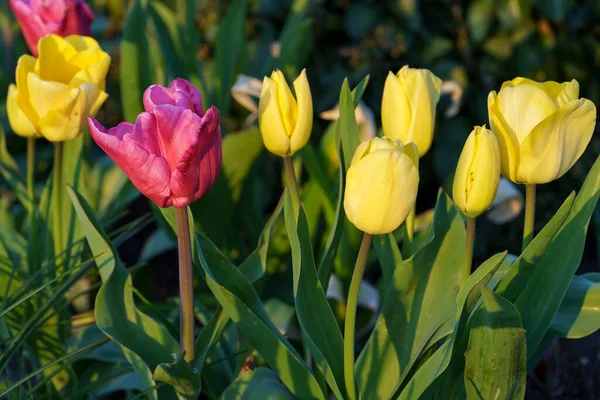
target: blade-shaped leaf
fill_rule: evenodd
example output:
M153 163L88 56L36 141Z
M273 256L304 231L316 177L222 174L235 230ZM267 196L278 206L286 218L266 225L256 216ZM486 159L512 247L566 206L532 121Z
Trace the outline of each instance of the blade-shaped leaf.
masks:
M220 400L293 400L295 397L291 395L289 391L281 383L274 372L268 368L260 367L253 370L242 371L237 379L233 381L229 387L222 393Z
M579 276L574 276L561 303L559 310L552 321L551 330L560 336L573 339L587 336L600 329L600 273L589 273Z

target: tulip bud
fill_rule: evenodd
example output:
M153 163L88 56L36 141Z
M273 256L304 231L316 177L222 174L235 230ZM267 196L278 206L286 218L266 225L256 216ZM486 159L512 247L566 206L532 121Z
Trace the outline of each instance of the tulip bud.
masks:
M47 140L55 142L74 139L82 130L87 117L96 113L108 96L105 90L105 79L110 63L110 56L102 50L93 38L75 35L65 38L55 35L47 35L38 42L39 55L37 59L28 55L20 56L16 70L16 85L10 85L6 102L9 122L15 133L27 137L35 137L44 136Z
M419 157L423 156L429 149L432 143L436 112L436 106L440 97L442 81L427 69L413 69L405 66L395 75L390 71L386 80L382 100L382 124L384 134L395 140L399 140L403 143L415 143L419 150Z
M418 151L413 142L405 145L388 137L380 138L376 137L369 141L363 142L358 146L347 173L344 200L344 209L349 220L361 231L371 234L383 234L391 232L400 226L404 221L413 207L416 199L419 180L418 169L414 160L418 159Z
M498 142L492 132L484 127L477 126L470 134L462 150L454 178L453 191L454 201L459 209L468 217L476 217L492 205L497 191L500 178L500 158Z
M488 110L491 128L498 140L501 156L502 174L515 183L536 184L546 183L559 178L568 171L583 153L590 141L595 128L596 116L596 106L589 100L579 97L579 83L575 80L560 84L552 81L540 83L524 78L516 78L503 84L499 93L492 91L488 97Z
M294 98L282 72L277 70L272 73L271 78L265 76L259 100L259 124L264 144L269 151L282 157L291 156L305 145L309 139L311 133L313 120L313 108L310 88L306 76L306 70L303 70L294 83L296 98Z
M219 111L213 106L205 114L203 111L201 93L185 79L175 79L168 88L158 85L152 85L145 91L143 101L145 109L138 117L135 124L124 122L108 130L91 117L88 122L91 136L125 173L140 192L153 201L160 207L185 207L198 199L212 187L220 170L222 155Z
M91 36L91 24L94 18L93 12L84 0L54 0L50 1L42 0L10 0L10 5L18 20L31 53L38 56L37 45L39 39L49 34L55 34L62 37L73 35Z

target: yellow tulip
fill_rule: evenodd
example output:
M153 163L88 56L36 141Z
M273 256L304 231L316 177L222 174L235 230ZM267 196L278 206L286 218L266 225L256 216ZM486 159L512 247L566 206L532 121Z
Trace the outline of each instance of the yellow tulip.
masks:
M7 100L7 111L10 124L16 134L27 137L43 137L54 142L74 139L82 130L88 116L93 116L108 97L105 91L105 79L110 63L110 56L102 50L93 38L74 35L65 38L55 35L48 35L38 41L38 59L28 55L20 56L16 70L16 84L10 85Z
M313 109L311 93L306 74L304 69L294 82L295 99L281 71L277 70L272 73L271 78L265 76L260 96L258 113L260 129L265 146L271 152L282 157L291 156L305 145L309 139L311 133L313 120Z
M428 151L432 143L436 112L436 106L439 101L442 81L427 69L415 69L405 66L395 75L390 71L385 83L382 101L382 122L384 134L403 143L415 143L418 148L420 158Z
M380 138L376 137L369 141L363 142L358 146L347 173L344 201L344 209L349 220L361 231L371 234L383 234L391 232L400 226L404 221L413 207L416 199L419 180L418 168L416 164L418 160L418 150L412 142L404 146L401 142L387 137Z
M453 189L453 195L454 201L460 210L468 217L476 217L492 205L497 192L500 179L500 153L497 139L492 132L484 127L477 126L470 134L462 150L454 178Z
M516 78L503 84L499 93L492 91L488 97L488 110L491 128L498 140L501 154L502 174L513 182L529 184L542 184L557 179L566 173L580 157L589 143L595 127L596 115L596 106L589 100L579 97L579 83L575 80L563 83L551 82L540 83L524 78Z

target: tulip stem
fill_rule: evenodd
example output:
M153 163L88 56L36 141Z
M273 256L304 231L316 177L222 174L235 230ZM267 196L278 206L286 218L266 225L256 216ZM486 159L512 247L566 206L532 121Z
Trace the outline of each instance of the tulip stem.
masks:
M284 164L286 175L286 179L287 187L290 193L291 197L294 214L297 218L299 212L300 196L295 174L294 168L291 156L287 156L283 158L284 160Z
M525 249L533 239L534 235L535 206L536 200L536 184L526 184L526 194L525 217L523 237L523 243L522 250L526 250Z
M475 226L476 228L475 218L467 217L466 226L466 235L465 250L463 268L462 279L463 285L471 274L472 266L473 253L475 237Z
M415 205L413 205L405 221L405 226L406 234L405 243L406 243L405 247L407 251L407 255L412 254L412 245L414 238L414 233L415 213L416 213L415 209Z
M66 266L61 264L64 260L64 256L61 256L64 250L63 246L62 215L62 175L63 153L63 142L55 142L54 148L53 187L52 185L54 203L53 208L54 230L53 235L55 254L56 259L55 264L57 266L58 272L64 271Z
M191 249L190 232L187 207L179 208L175 207L175 211L176 215L178 246L179 276L180 300L180 325L181 339L180 343L181 351L185 351L185 360L192 366L195 355L195 342L194 338L195 328L194 305L193 280L192 257Z
M344 336L344 372L345 382L348 393L348 400L356 400L356 392L354 368L355 326L357 305L360 286L363 277L370 248L373 236L364 232L352 277L347 299L345 319Z

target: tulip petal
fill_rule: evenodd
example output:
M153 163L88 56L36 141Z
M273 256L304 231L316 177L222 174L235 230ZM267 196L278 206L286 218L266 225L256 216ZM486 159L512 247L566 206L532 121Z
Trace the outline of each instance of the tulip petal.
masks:
M263 84L259 100L259 125L263 141L266 147L270 152L283 157L288 156L290 152L290 139L287 134L283 123L279 108L278 101L277 83L268 77L264 77Z
M71 79L69 83L70 86L78 86L84 83L92 83L99 87L101 91L105 89L105 79L109 69L111 60L110 55L99 49L89 49L77 53L69 62L72 65L80 69Z
M537 124L556 111L557 107L551 97L541 88L537 85L520 84L516 86L504 85L498 95L496 101L499 113L512 129L515 133L519 143L523 143L524 140L531 131Z
M72 140L81 133L85 119L90 115L90 109L99 97L100 93L96 86L89 84L85 84L76 90L75 100L62 108L55 108L49 111L39 122L41 132L46 139L53 142Z
M382 112L382 127L385 135L395 140L399 140L403 143L411 142L408 137L411 118L411 106L398 77L389 71L385 84L383 92L381 114Z
M298 107L295 99L287 83L283 74L280 70L277 70L272 73L271 78L275 85L277 92L278 105L280 114L284 125L286 134L291 137L295 129L298 117ZM308 85L305 74L303 79L299 76L302 88L304 91ZM308 91L310 95L310 88ZM311 113L311 119L312 117L312 111ZM303 80L307 82L302 82Z
M29 73L27 77L27 88L31 105L39 117L42 118L50 111L54 109L59 110L66 110L73 102L79 93L78 88L72 88L67 85L57 82L43 80L37 75L33 73Z
M79 33L74 33L64 37L64 40L70 44L77 52L80 52L88 50L97 50L101 49L99 43L90 35Z
M193 106L193 110L201 117L204 116L204 112L202 100L202 96L199 90L187 80L180 78L173 81L168 87L178 92L183 92L190 100Z
M348 170L344 200L344 209L349 219L358 229L371 234L382 234L392 232L405 220L413 206L416 198L419 178L417 169L409 156L402 152L391 150L377 150L366 155L356 164L351 166Z
M46 25L38 13L33 12L29 4L26 2L19 0L11 0L10 3L12 9L22 29L23 34L30 50L34 56L38 56L38 50L37 45L40 38L47 33Z
M294 129L291 135L290 148L290 155L293 154L302 148L308 141L312 132L313 118L313 108L312 97L305 69L303 69L301 73L294 82L294 87L297 98L297 102L296 121Z
M6 104L7 116L12 130L17 134L26 137L38 137L40 136L35 127L31 121L19 106L17 101L19 94L16 85L12 84L9 86Z
M564 105L573 100L579 99L579 84L577 80L574 79L570 82L569 82L563 86L561 91L557 97L557 103L559 107Z
M133 135L137 126L124 122L107 131L102 125L92 118L88 118L88 123L91 136L99 146L108 154L130 179L136 188L147 197L161 207L169 207L172 203L169 186L170 172L168 165L165 159L150 153L143 147L139 146L136 141L126 139Z
M59 82L65 84L69 84L73 76L78 72L79 68L69 63L69 60L75 56L77 51L71 44L61 37L57 35L51 34L40 39L38 43L38 50L39 56L36 65L36 71L42 80Z
M406 68L406 72L402 73L400 80L402 84L411 109L410 123L407 136L403 143L414 142L417 146L421 157L428 151L431 146L436 114L436 106L439 101L442 81L427 69L410 69Z
M64 36L76 34L82 35L88 37L92 35L91 24L93 22L94 16L92 11L85 1L75 1L70 10L65 15L62 21L61 32L61 36Z
M145 111L151 111L156 107L162 105L169 105L181 107L188 109L196 113L194 106L191 101L189 96L184 92L165 87L161 85L155 84L147 88L144 93L143 100Z
M555 113L537 125L521 146L522 157L518 172L519 181L531 184L539 184L546 183L559 178L568 171L584 152L591 139L595 127L596 117L596 107L592 102L586 99L571 101L564 105Z
M491 91L488 96L488 110L489 120L492 132L496 135L498 142L501 155L501 166L502 174L511 180L516 182L516 176L519 163L519 143L516 135L512 128L504 119L503 115L499 112L497 104L497 95L495 91Z

